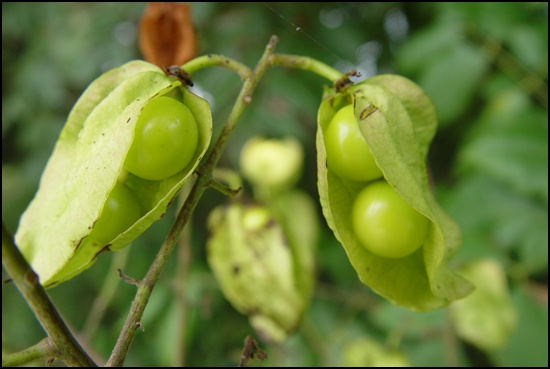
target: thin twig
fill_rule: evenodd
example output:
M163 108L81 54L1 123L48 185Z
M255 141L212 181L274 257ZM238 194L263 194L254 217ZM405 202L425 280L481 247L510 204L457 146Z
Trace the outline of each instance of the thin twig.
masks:
M25 365L30 363L30 362L40 358L50 359L56 356L56 349L52 346L50 340L47 338L45 338L36 344L28 348L21 351L8 354L2 356L2 367L9 367Z
M234 197L239 194L242 188L243 187L239 187L235 189L231 188L220 183L214 179L212 179L209 184L210 187L225 195L230 197Z
M40 283L37 275L32 269L22 255L14 243L12 235L7 230L2 220L2 262L8 274L10 275L18 289L47 333L51 343L56 349L56 357L69 366L97 366L88 355L81 347L72 334L51 301Z
M135 285L138 286L140 285L141 281L132 277L128 276L122 272L123 271L119 268L118 267L117 271L119 275L120 279L129 284Z

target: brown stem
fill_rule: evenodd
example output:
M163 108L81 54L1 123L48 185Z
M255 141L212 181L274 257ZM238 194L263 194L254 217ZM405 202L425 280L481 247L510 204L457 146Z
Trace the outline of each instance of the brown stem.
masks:
M78 343L63 320L39 282L39 278L26 261L15 244L12 236L7 230L2 221L2 262L7 272L12 278L18 289L48 335L50 342L55 348L55 357L61 360L66 364L70 366L97 366Z

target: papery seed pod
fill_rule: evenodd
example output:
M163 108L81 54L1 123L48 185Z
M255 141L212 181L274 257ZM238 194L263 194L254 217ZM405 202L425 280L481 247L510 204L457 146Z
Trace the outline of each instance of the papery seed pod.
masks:
M299 290L304 302L308 305L313 293L315 278L315 255L320 229L317 208L312 198L305 192L299 189L293 189L284 191L270 197L268 205L274 216L283 229L283 231L291 247L296 273L296 286Z
M208 226L211 233L207 245L207 253L208 261L224 295L239 312L248 316L251 324L264 341L281 342L294 330L300 321L311 297L312 279L312 256L308 252L312 245L302 245L305 249L299 252L310 256L297 256L296 246L289 242L280 223L275 220L272 213L267 207L260 205L244 205L239 202L215 208L209 217Z
M361 281L370 287L376 292L396 304L418 311L434 309L466 295L471 291L472 286L448 268L446 263L460 245L460 231L457 225L436 201L429 185L426 164L426 156L437 126L437 119L434 106L428 97L416 84L405 78L393 75L380 75L338 92L328 88L318 110L317 150L319 195L325 219L344 248ZM369 182L365 180L344 178L327 167L327 127L340 108L351 105L356 125L384 179L406 204L429 220L429 225L425 241L419 249L406 257L398 258L381 257L365 249L354 232L350 215L357 196Z
M256 188L271 192L275 192L287 189L293 186L299 178L302 169L304 157L303 149L300 143L297 139L290 137L279 139L268 139L261 137L253 137L246 142L242 149L240 157L240 165L244 177Z
M181 82L169 77L158 67L142 61L133 61L103 74L86 89L71 111L41 178L39 188L34 198L22 216L15 237L16 243L27 260L38 274L41 283L48 288L72 277L91 265L101 251L120 249L129 244L154 222L163 216L167 208L196 167L206 151L211 140L212 124L211 112L207 102L182 87ZM141 114L150 102L162 96L168 96L189 110L197 126L197 144L187 165L173 174L159 180L146 180L124 170L125 160L137 134L136 127ZM130 225L109 241L94 239L94 234L90 237L112 191L122 185L129 190L138 203L140 212Z
M461 266L460 271L466 278L476 285L476 290L470 295L463 299L454 302L449 306L450 320L458 337L486 352L499 350L506 346L512 333L518 324L518 313L512 300L506 278L506 273L503 267L496 261L492 259L480 259Z

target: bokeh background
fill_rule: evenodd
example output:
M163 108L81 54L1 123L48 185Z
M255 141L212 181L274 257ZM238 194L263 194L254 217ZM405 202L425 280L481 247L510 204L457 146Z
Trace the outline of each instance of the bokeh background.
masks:
M330 3L190 3L200 54L222 54L254 67L271 35L279 36L278 52L313 57L344 72L356 68L366 77L381 73L397 73L415 80L434 99L441 121L429 157L437 198L462 228L464 243L452 262L458 269L482 261L491 265L492 276L480 276L490 286L505 286L478 299L472 318L478 326L473 335L464 334L449 308L419 314L389 304L360 283L344 252L327 227L319 210L321 232L318 248L316 290L302 325L281 346L259 344L268 354L267 361L249 361L253 366L319 366L368 365L374 356L390 357L398 351L400 363L416 366L548 366L548 3ZM72 105L89 83L107 70L134 59L141 59L136 30L147 3L2 3L2 219L14 234L20 217L37 189L39 178ZM207 190L192 221L190 260L175 252L155 289L142 321L146 331L137 333L125 365L235 366L239 363L244 337L254 334L247 320L225 300L206 262L204 246L207 235L205 220L211 210L225 200L221 194ZM114 346L136 288L118 281L113 268L121 267L128 275L141 279L170 228L176 206L126 250L100 257L95 265L77 277L49 291L52 300L96 361L103 364ZM269 137L295 136L302 142L307 157L298 187L317 197L315 149L316 114L325 80L308 72L277 67L268 70L226 148L220 166L239 170L239 153L246 139L259 134ZM24 350L44 337L42 329L13 285L2 287L2 353ZM211 101L215 127L221 127L242 84L237 76L223 68L208 68L193 75L197 92Z

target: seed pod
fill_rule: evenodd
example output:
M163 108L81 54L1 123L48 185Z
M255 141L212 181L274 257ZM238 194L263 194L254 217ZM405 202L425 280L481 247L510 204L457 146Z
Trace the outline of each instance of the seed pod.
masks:
M470 295L465 298L455 302L449 306L450 320L458 337L474 345L485 352L497 351L506 346L518 323L518 313L512 299L507 283L505 270L498 262L492 259L479 259L461 266L460 270L462 274L476 285L476 290Z
M280 222L275 220L273 214L267 207L260 205L244 205L239 202L215 208L208 218L208 225L211 232L207 245L207 255L209 264L225 297L241 313L249 316L250 322L264 341L277 342L283 341L289 332L295 329L310 301L313 284L313 244L309 233L298 236L287 237ZM305 241L298 245L297 240Z
M267 139L259 136L255 136L248 140L243 146L240 157L240 164L243 175L256 189L274 193L282 191L292 187L298 180L302 169L304 153L301 144L296 138L290 137L282 139Z
M333 90L327 90L318 112L317 148L318 170L318 186L323 213L331 229L344 248L361 281L370 287L376 292L396 304L418 311L430 310L462 297L471 292L472 286L449 269L445 264L460 245L460 229L437 203L429 187L426 163L426 156L437 126L437 119L434 106L428 97L417 85L403 77L391 75L380 75L366 80L337 93ZM357 125L386 181L412 208L429 219L430 223L426 239L422 247L409 256L393 259L374 255L361 246L352 228L350 216L355 198L367 183L342 178L327 169L327 153L325 145L325 135L327 126L338 110L352 103Z
M116 250L128 245L154 222L163 216L167 208L198 164L209 146L212 129L211 113L208 103L181 86L181 82L167 76L160 68L142 61L132 61L120 67L110 70L91 83L79 99L71 111L41 178L39 188L34 198L22 216L15 237L16 243L27 260L40 277L40 282L48 288L72 277L91 265L101 251ZM125 171L123 167L125 158L133 141L136 122L146 104L157 96L169 96L183 103L192 113L197 123L199 134L197 149L188 165L176 174L158 181L145 180ZM88 238L103 211L107 198L119 180L137 197L142 214L130 227L108 242L90 242Z

